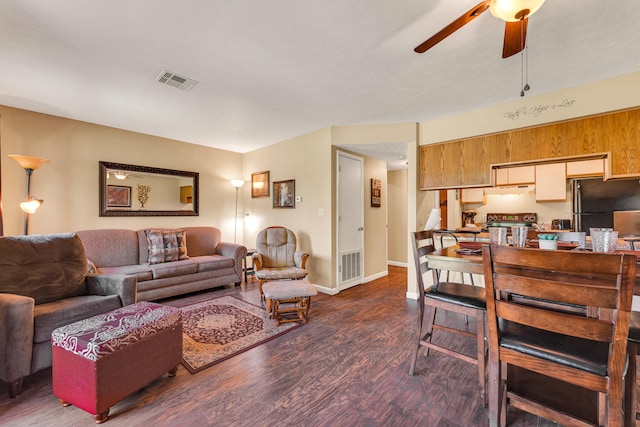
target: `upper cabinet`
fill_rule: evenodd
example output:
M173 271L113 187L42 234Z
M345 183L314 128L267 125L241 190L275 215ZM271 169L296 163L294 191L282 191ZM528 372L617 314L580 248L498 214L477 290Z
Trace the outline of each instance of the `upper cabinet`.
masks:
M519 167L508 167L495 169L496 176L495 177L495 185L510 185L533 184L535 181L535 166L521 166Z
M604 176L604 159L591 159L593 160L588 160L569 162L566 165L566 174L568 178L577 178L599 176Z
M485 204L484 188L462 188L461 191L461 204Z
M557 157L562 162L572 157L608 155L607 163L611 169L606 171L609 178L640 176L640 108L636 109L606 114L495 134L443 143L420 146L420 188L424 190L492 185L491 174L493 165L509 163L529 163L537 161L548 161ZM576 172L572 169L569 176L590 176L583 172Z
M566 170L566 163L558 163L535 165L536 202L562 201L566 201L567 197Z
M427 145L420 147L420 189L435 189L467 187L470 183L478 186L491 185L491 168L487 166L487 155L484 144L470 143L466 141L457 141L452 143Z

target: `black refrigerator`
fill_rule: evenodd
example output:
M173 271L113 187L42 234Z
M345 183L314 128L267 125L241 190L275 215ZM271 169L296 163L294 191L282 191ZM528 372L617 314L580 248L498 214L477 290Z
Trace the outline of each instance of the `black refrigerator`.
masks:
M573 221L575 230L589 233L589 228L614 228L614 211L627 211L640 210L640 181L636 179L609 181L603 181L600 177L591 179L580 179L574 180L572 189L573 199Z

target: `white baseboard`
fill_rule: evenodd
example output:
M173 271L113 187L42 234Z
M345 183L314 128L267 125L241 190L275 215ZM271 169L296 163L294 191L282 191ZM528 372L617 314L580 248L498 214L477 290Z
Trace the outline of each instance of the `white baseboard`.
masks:
M399 267L408 268L408 263L404 262L392 261L389 260L387 263L388 265L395 266Z
M388 270L386 270L375 274L371 276L369 276L363 279L363 283L367 283L374 280L388 276Z
M325 294L331 295L335 295L339 293L339 290L336 288L329 288L315 284L314 285L317 291L322 293Z
M406 292L406 297L407 299L418 300L418 293L414 292Z

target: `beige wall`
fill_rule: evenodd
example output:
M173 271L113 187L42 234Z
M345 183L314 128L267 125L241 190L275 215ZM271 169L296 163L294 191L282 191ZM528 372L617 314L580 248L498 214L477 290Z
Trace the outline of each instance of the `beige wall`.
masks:
M138 229L150 226L176 227L190 225L213 225L222 229L223 239L233 242L233 218L235 192L228 180L242 175L242 155L235 153L68 119L0 106L0 135L2 146L2 197L5 236L23 234L23 214L18 205L25 197L26 173L7 154L21 154L46 158L52 162L33 172L31 183L31 193L44 201L42 207L30 219L30 234L76 231L81 229L112 228ZM200 172L200 217L98 217L98 161L105 161Z
M387 239L387 212L389 208L388 195L387 170L385 162L367 157L366 156L364 164L364 237L365 247L364 254L365 258L364 267L364 272L365 280L369 280L383 276L388 274L387 259L388 242ZM382 185L381 202L381 206L378 208L371 206L371 179L380 179Z
M309 279L322 287L333 288L335 274L332 250L332 167L332 153L329 128L290 139L243 155L243 179L248 182L242 189L245 216L243 244L250 248L255 247L255 240L258 232L267 226L280 225L291 229L297 236L299 249L309 252L310 258L308 263ZM303 199L295 204L295 209L276 209L272 208L273 181L295 179L295 194ZM251 198L250 189L251 173L270 170L270 198Z
M408 261L407 254L407 246L406 242L409 234L407 219L408 196L407 189L408 169L389 171L387 175L388 189L388 260L395 265L406 265Z
M640 72L636 72L541 95L520 97L515 94L513 102L488 107L420 123L420 145L440 142L533 126L627 108L635 107L640 104Z

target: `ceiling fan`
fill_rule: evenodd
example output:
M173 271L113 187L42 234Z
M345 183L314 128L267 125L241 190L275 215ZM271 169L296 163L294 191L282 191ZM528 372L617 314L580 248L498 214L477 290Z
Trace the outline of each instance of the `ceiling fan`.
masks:
M414 51L418 53L423 53L489 9L494 16L504 20L506 22L502 57L507 58L523 50L526 45L526 34L528 18L530 16L538 10L545 0L484 0L478 4L430 38L415 48Z

